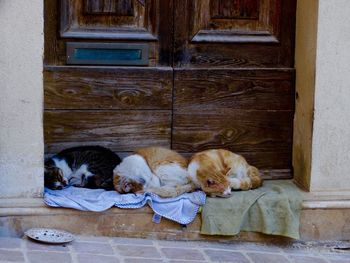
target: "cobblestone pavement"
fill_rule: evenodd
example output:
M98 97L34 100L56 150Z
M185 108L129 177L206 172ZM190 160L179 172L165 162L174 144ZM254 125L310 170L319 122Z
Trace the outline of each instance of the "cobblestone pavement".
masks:
M25 238L0 238L0 262L30 262L39 263L43 262L48 263L54 262L65 263L73 262L74 263L113 263L117 262L144 263L171 262L169 263L223 262L254 263L350 263L350 256L349 243L339 242L325 244L315 243L294 243L287 246L282 246L266 245L257 243L241 242L222 243L214 242L203 242L169 241L121 238L77 236L76 240L70 244L54 246L34 242Z

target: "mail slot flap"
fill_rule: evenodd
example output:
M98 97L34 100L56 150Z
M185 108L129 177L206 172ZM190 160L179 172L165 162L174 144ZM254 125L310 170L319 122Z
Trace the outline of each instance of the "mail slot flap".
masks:
M141 44L119 43L97 43L75 42L69 42L66 44L67 52L67 64L78 65L119 65L142 66L148 66L148 44Z

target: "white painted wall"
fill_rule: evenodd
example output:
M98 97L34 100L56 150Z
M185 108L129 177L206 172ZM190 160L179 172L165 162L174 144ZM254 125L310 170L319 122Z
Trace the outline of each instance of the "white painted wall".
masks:
M43 107L43 84L42 73L43 67L42 63L43 49L43 0L37 0L25 1L21 0L0 0L0 197L33 197L41 195L43 184L43 123L42 119Z
M312 192L323 191L328 191L338 193L345 192L350 194L350 14L350 0L319 0L318 29L317 36L315 100L312 152L311 181L311 185L310 189Z

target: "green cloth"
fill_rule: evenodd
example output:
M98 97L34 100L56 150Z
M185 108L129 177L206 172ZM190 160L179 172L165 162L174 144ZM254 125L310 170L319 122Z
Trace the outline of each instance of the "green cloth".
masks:
M299 240L299 232L300 214L302 202L302 192L290 180L275 180L273 181L265 181L262 187L254 190L244 191L235 191L230 198L214 198L208 197L202 211L202 219L201 234L210 235L235 235L242 231L261 232L266 234L286 236Z

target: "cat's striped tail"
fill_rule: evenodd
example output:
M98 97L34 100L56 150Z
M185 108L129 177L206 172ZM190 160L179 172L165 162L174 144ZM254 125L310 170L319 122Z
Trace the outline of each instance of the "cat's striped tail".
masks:
M247 171L248 177L250 178L251 182L251 189L254 189L259 187L262 186L263 180L258 169L257 168L253 166L249 166L248 170Z
M231 184L232 189L239 190L246 190L253 189L257 188L261 186L263 181L260 175L259 171L256 167L248 165L247 167L246 174L247 175L242 178L233 178L229 179Z
M192 183L189 183L189 184L177 186L175 187L165 186L148 188L143 190L143 192L150 192L156 194L161 197L169 198L172 197L176 197L184 193L194 192L192 191L196 190L196 188Z

